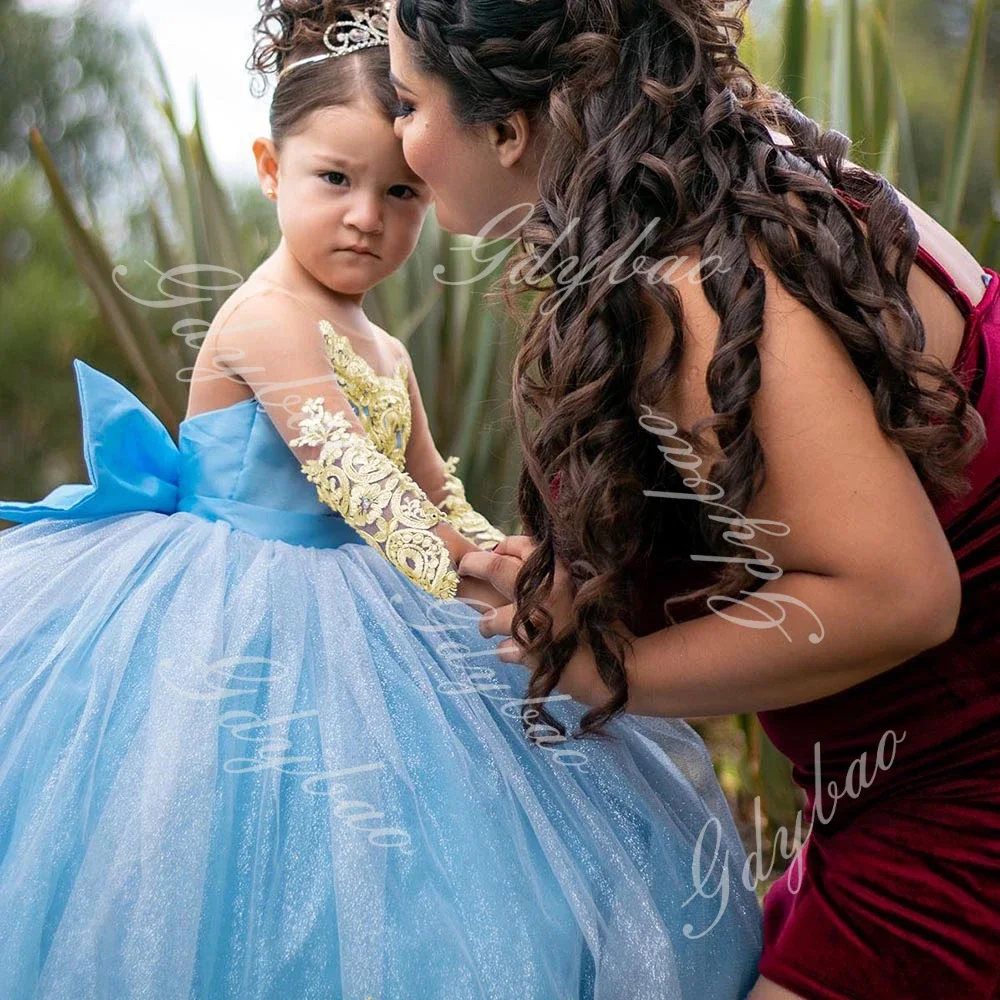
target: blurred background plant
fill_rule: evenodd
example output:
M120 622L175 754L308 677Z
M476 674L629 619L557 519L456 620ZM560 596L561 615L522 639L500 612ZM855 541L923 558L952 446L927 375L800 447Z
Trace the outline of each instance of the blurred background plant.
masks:
M0 0L0 392L0 496L33 501L61 483L86 481L79 446L78 408L70 361L79 356L130 386L174 432L186 408L186 376L208 323L223 300L271 252L279 239L273 209L255 184L221 179L209 156L197 89L192 93L193 127L183 128L165 67L149 34L89 5L52 12ZM808 115L853 137L853 160L878 171L955 233L984 263L1000 270L1000 30L989 0L754 0L740 54L761 78L783 89ZM517 323L485 299L488 281L461 283L486 270L468 251L473 241L443 233L430 219L413 259L365 302L374 321L408 342L439 449L461 457L459 469L473 503L506 531L519 531L514 501L519 456L508 409ZM764 870L779 827L792 833L801 801L784 759L774 750L752 715L691 721L705 737L749 849L755 849L754 802L761 800ZM786 865L780 853L760 892ZM444 281L431 279L436 264L444 265Z

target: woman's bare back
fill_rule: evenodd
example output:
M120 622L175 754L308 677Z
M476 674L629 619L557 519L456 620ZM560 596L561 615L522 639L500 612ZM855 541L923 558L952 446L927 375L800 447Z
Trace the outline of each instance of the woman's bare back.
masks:
M683 266L670 270L671 279L681 296L685 320L685 353L674 385L656 409L673 414L682 426L691 427L685 416L712 412L703 376L714 353L720 321L704 294L698 279L702 258L696 246L687 251L688 258ZM951 296L921 267L914 264L908 276L907 290L924 326L926 336L924 354L936 357L948 368L954 367L966 328L965 317ZM938 260L975 306L987 292L982 279L983 269L974 256L950 232L897 189L897 193L910 213L919 235L919 243ZM649 341L642 368L643 375L665 359L673 335L659 307L650 302ZM763 255L754 247L750 255L763 271L768 288L778 285L778 278ZM928 386L935 384L927 376L919 375L920 381ZM860 227L867 232L866 224L859 219ZM890 267L897 252L891 251Z

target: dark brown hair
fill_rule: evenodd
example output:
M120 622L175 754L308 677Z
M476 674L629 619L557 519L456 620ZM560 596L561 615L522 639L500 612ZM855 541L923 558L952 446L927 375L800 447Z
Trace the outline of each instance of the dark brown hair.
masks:
M785 289L836 331L873 396L876 416L886 436L904 448L932 501L969 490L961 471L986 440L983 422L954 373L922 352L926 332L905 288L919 240L913 220L887 180L867 170L845 166L850 139L800 114L784 95L756 80L737 55L748 0L732 13L718 0L397 0L396 16L422 72L444 80L457 120L464 125L495 123L519 109L546 128L537 205L503 274L503 296L510 301L530 250L542 279L553 279L575 257L580 268L598 261L595 280L568 291L553 284L560 304L544 309L546 293L536 300L514 366L514 415L524 458L517 501L525 530L539 543L517 576L513 636L539 662L529 681L527 698L551 695L580 638L591 646L611 699L583 715L580 734L596 733L627 704L623 638L610 627L617 619L627 623L653 580L673 579L669 560L697 538L698 553L733 557L708 504L646 497L644 489L689 493L639 419L673 384L684 347L681 298L669 281L605 281L612 263L638 255L659 261L694 245L721 264L704 275L702 290L722 323L706 382L715 414L677 435L702 451L704 430L714 429L724 454L706 475L723 490L728 506L744 512L763 485L764 455L753 428L752 404L759 385L766 275L747 252L751 240L760 248ZM760 586L740 562L727 562L703 577L703 588L674 588L656 610L665 625L673 605ZM549 595L557 556L568 564L575 587L575 630L556 638L542 603ZM664 310L676 334L662 366L639 380L651 301ZM867 236L835 187L869 204ZM937 391L924 390L915 379L920 372L941 380ZM899 321L899 340L889 336L885 313ZM791 146L779 145L767 126L788 136ZM900 252L892 271L886 258L894 243ZM565 735L565 729L545 711L540 717ZM558 500L549 487L559 472ZM639 239L653 218L662 221Z
M303 125L308 115L319 109L351 103L363 98L369 99L392 123L399 101L389 81L389 64L388 46L372 46L344 56L326 59L294 69L277 83L269 113L272 140L280 150L283 141ZM258 74L258 81L269 73L280 74L285 67L301 59L328 52L323 40L327 27L340 18L350 18L352 9L360 11L378 4L337 0L259 0L260 17L254 29L255 46L245 68ZM262 86L250 90L260 97L266 87L266 78Z

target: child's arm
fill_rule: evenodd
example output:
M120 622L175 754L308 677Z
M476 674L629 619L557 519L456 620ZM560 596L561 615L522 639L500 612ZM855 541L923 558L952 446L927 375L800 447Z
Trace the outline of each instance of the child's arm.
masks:
M408 473L374 447L338 382L337 375L327 355L321 329L312 314L291 299L264 290L240 305L238 322L229 319L213 336L231 375L244 381L263 405L276 429L302 464L302 471L316 487L320 500L343 517L367 541L416 584L438 598L455 598L459 580L455 565L468 543L445 524L445 517Z
M399 350L399 360L407 365L409 372L407 380L411 400L412 427L406 453L406 468L454 529L481 549L493 549L505 536L468 502L462 481L455 473L459 458L451 455L446 462L439 453L433 438L408 350L398 339L393 338Z

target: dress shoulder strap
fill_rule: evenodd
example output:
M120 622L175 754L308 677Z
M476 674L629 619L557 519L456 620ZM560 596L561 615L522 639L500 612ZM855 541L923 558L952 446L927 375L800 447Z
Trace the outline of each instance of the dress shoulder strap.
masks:
M956 285L951 275L935 257L920 244L917 249L915 263L949 294L966 319L971 315L975 307L968 295ZM839 188L834 188L846 203L863 217L867 212L869 205L856 199ZM984 275L984 282L988 282L988 277Z

